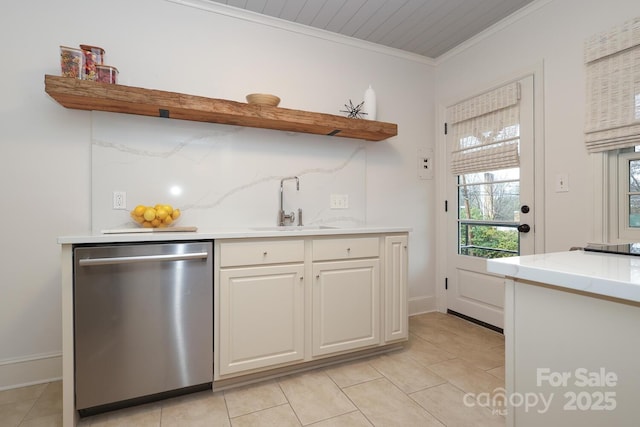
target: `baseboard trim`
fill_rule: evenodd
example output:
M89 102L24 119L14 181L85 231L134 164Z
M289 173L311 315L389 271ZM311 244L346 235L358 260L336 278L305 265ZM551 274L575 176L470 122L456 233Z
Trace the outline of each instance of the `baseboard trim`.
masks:
M60 380L62 377L62 352L55 353L35 355L19 358L0 360L0 391L37 384Z
M409 316L431 312L436 310L436 300L435 296L426 296L420 297L410 298L408 302L408 310Z

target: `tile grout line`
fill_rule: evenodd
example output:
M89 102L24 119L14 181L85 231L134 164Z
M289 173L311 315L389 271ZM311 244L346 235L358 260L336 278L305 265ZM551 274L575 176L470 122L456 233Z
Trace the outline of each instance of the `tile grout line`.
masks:
M329 378L356 409L371 425L375 427L375 425L366 415L356 403L349 397L347 393L345 393L344 389L357 385L364 384L374 381L381 378L364 381L344 387L340 387L330 375L326 371L327 367L323 369ZM370 359L366 359L366 363L374 370L383 377L386 378L383 373L379 372L374 366L369 363ZM338 416L345 415L346 414L342 414ZM355 410L351 412L356 412Z
M299 415L291 403L288 396L287 395L281 385L279 379L274 380L278 386L278 387L285 398L288 405L291 409L295 416L299 424L302 426L304 425L301 420ZM286 378L289 376L286 376L282 378Z

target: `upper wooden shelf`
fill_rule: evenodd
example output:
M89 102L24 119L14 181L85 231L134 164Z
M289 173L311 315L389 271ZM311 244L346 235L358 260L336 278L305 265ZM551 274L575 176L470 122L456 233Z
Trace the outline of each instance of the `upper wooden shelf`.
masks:
M64 77L45 75L45 91L64 107L85 110L94 110L215 123L315 134L361 139L371 141L380 141L397 135L397 124L349 118L334 115L274 107L254 105L238 102L114 84L107 84Z

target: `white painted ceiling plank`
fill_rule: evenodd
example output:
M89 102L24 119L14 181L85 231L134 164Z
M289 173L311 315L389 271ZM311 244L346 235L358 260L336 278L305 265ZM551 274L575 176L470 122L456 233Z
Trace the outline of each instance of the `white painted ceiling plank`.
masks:
M403 7L409 0L402 0L404 1L392 2L385 2L368 21L363 24L354 35L354 37L367 40L373 40L369 38L373 32L380 26L385 24L393 15L397 11L399 7Z
M326 0L323 6L318 12L311 23L312 26L319 28L326 29L329 24L333 18L341 12L341 10L345 3L345 0Z
M307 1L302 9L298 15L297 22L306 25L310 25L313 21L326 1L327 0L315 0L311 1Z
M452 10L438 23L430 28L421 35L422 40L422 46L418 45L409 45L406 49L414 49L415 51L427 53L438 56L458 45L461 42L456 40L465 40L480 32L495 22L487 22L488 15L487 10L492 10L500 7L501 0L487 0L483 5L471 5L467 4L460 6ZM428 43L424 42L428 39Z
M395 47L406 50L409 50L409 46L415 48L418 46L422 46L423 41L430 41L430 38L424 35L435 27L441 25L446 16L451 12L452 7L453 7L463 0L445 0L447 1L439 2L429 13L425 20L415 28L417 31L406 32L408 33L400 37L395 41Z
M427 27L437 20L437 16L433 12L434 8L437 8L448 0L434 0L430 3L420 2L423 4L403 22L384 36L378 42L390 47L400 48L420 34Z
M385 0L367 0L347 22L341 31L342 34L353 37L360 27L366 23L380 8L384 6Z
M326 30L347 36L429 57L436 58L536 0L207 0L212 2L219 3L305 25Z
M246 6L247 0L226 0L228 1L224 2L230 6L241 8L243 9L247 7Z
M325 28L326 30L335 32L343 34L343 29L347 23L357 12L366 2L368 0L345 0L344 4L339 13L332 18Z
M302 9L306 3L314 0L290 0L286 2L284 7L281 11L278 17L282 19L289 20L289 21L298 22L297 19Z
M283 9L287 0L268 0L266 4L262 13L274 17L278 17Z
M399 28L403 28L407 25L407 21L424 5L424 0L407 0L403 6L392 12L386 20L375 28L374 29L367 38L370 41L378 43L394 30Z
M246 9L255 12L259 13L263 13L267 0L246 0Z

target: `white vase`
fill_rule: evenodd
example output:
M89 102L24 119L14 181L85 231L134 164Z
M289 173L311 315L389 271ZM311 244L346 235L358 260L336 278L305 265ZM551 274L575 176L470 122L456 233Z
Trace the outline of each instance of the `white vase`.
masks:
M369 85L364 94L364 98L363 111L365 113L364 118L368 120L376 120L376 95L371 85Z

